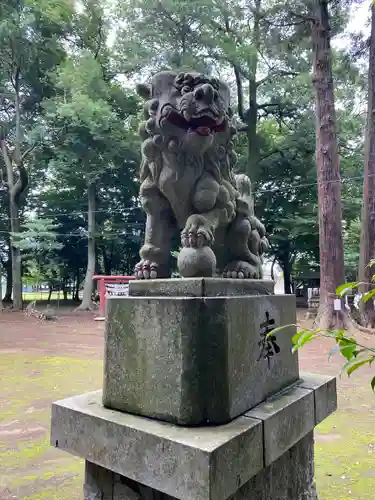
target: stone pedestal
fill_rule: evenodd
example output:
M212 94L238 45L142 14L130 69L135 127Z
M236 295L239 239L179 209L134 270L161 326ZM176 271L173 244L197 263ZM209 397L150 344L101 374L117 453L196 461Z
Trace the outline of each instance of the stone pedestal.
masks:
M291 353L291 338L295 332L295 327L289 327L277 336L277 344L268 346L264 335L274 327L295 323L295 296L259 295L260 290L270 290L269 282L213 279L191 279L187 280L158 280L149 283L143 282L130 283L129 297L108 297L105 343L103 403L106 407L184 425L222 424L228 422L283 388L298 380L298 356ZM271 349L269 361L264 356L267 348ZM139 296L143 292L148 296Z
M291 337L295 331L293 326L277 333L273 339L265 338L273 327L295 323L295 297L272 296L272 283L262 282L193 279L130 283L130 298L109 298L106 323L104 390L65 399L52 405L51 445L86 459L84 500L228 500L316 500L313 460L313 428L336 409L336 386L334 378L299 373L297 355L291 353Z

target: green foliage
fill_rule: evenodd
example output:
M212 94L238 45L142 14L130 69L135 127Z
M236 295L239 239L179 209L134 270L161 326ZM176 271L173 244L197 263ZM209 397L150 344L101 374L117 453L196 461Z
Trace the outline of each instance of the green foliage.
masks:
M58 232L57 232L58 226L50 219L43 219L33 218L24 223L21 233L13 234L13 243L22 250L27 252L31 252L31 255L36 256L43 252L49 252L60 249L63 245L57 241Z
M318 337L324 337L333 339L336 343L336 345L329 353L329 358L331 358L334 354L339 353L345 358L346 362L341 370L349 376L361 367L365 365L371 365L375 360L375 348L364 346L352 337L347 337L344 331L342 330L323 331L319 329L315 330L304 329L299 331L292 339L293 345L292 351L294 352L300 349L310 342L314 340ZM372 378L371 385L374 391L375 385ZM271 331L269 335L273 334Z
M341 370L349 376L363 366L371 366L375 359L375 348L364 345L359 342L353 337L347 336L344 330L300 329L292 338L293 347L292 348L292 353L304 347L308 343L313 341L318 337L323 337L333 339L336 344L330 351L327 358L330 359L334 354L338 353L342 355L346 361ZM366 283L360 282L348 282L337 287L336 291L336 295L340 298L344 297L347 293ZM375 288L362 295L361 300L366 302L375 296ZM288 327L298 325L284 325L271 331L267 336L268 337ZM371 380L371 387L375 393L375 375ZM368 264L372 267L375 263L375 259Z

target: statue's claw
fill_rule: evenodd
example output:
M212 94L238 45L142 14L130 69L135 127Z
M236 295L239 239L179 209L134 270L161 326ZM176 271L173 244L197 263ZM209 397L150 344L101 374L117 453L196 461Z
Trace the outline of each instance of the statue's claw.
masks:
M148 260L141 260L135 267L135 277L138 279L156 279L158 276L158 264L154 262L152 262Z
M200 215L193 215L188 218L185 227L181 234L181 240L183 247L200 248L205 246L212 245L214 239L213 234L213 230L210 223L204 216Z
M243 261L234 261L227 265L223 273L223 278L242 279L255 279L259 278L259 271L254 266L247 262Z

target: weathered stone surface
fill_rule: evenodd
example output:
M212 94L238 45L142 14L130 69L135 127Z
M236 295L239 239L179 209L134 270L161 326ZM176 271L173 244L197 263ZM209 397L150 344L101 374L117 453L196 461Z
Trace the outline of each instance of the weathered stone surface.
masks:
M314 390L319 391L325 386L318 376L309 375L312 389L301 388L299 383L276 395L246 414L251 416L239 417L229 424L217 427L185 428L116 411L105 409L101 404L101 390L54 403L52 411L51 443L57 447L86 459L85 500L263 500L317 500L314 478L313 444L314 410Z
M307 434L312 431L315 425L314 398L313 390L296 387L292 387L284 391L268 399L268 400L249 411L244 415L253 418L258 418L263 421L264 443L264 450L265 466L270 465Z
M84 500L108 500L113 498L111 497L113 488L112 484L113 482L113 473L109 470L95 465L87 461L85 463L85 477L83 489L84 496Z
M88 461L171 496L183 500L225 500L263 468L262 422L246 417L240 417L228 424L219 427L185 428L107 409L101 405L101 390L54 403L52 410L51 445L84 458ZM104 486L94 488L96 475L87 473L86 495L105 490ZM92 500L88 495L84 500ZM141 500L148 497L139 496Z
M324 375L314 374L303 372L301 374L301 378L298 384L301 387L314 390L315 410L315 424L317 425L321 422L337 409L337 396L336 377Z
M141 280L131 281L129 284L129 296L147 296L151 297L162 296L166 296L175 297L179 296L190 297L207 297L230 296L263 295L273 294L274 290L274 282L270 280L208 278L186 278L184 279L171 279Z
M181 230L181 244L185 249L177 262L181 276L213 276L216 268L227 278L262 278L262 256L269 246L264 225L254 216L254 206L250 179L245 174L235 175L233 169L236 157L232 150L236 129L230 103L229 87L223 82L195 72L179 73L164 71L154 75L149 83L136 86L140 96L146 100L144 107L145 121L140 124L140 134L143 140L140 176L141 185L139 198L146 213L145 241L140 251L141 259L135 269L135 274L140 280L170 277L170 255L174 235Z
M262 296L201 298L173 297L142 297L108 298L105 344L105 357L103 403L106 407L185 425L222 424L236 417L299 378L297 353L292 354L290 348L294 327L290 328L276 334L280 352L272 357L269 363L263 358L262 343L265 339L267 318L271 321L267 328L295 323L295 296L260 295Z
M235 493L229 500L318 500L314 479L314 462L313 433L310 432L275 461L255 476Z
M90 462L86 461L85 468L84 500L173 500L175 498L136 482Z
M313 435L311 431L274 462L259 472L236 491L228 500L317 500L317 496L314 479L314 466ZM92 497L85 497L86 500L172 500L176 498L109 471L91 463L86 462L86 482L87 480L87 471L90 471L90 488L100 492L102 496ZM216 500L223 497L213 492L211 499ZM93 488L92 476L96 480Z

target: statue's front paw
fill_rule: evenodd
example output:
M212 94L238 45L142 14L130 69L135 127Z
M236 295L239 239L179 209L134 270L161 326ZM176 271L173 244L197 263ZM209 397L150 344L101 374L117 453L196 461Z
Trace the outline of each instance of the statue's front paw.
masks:
M181 240L183 247L200 248L206 246L210 246L213 244L214 240L213 228L208 219L201 215L193 215L188 218L185 227L181 234Z
M135 277L138 279L155 279L159 277L158 274L158 267L159 267L157 263L142 259L135 267Z
M250 263L243 261L234 261L227 265L224 271L223 276L224 278L241 279L255 279L260 278L260 274L258 269Z

